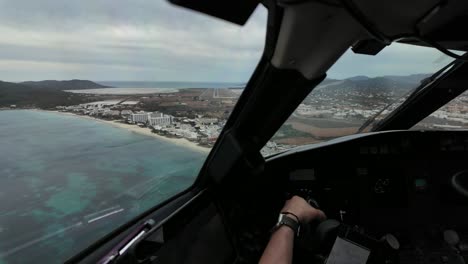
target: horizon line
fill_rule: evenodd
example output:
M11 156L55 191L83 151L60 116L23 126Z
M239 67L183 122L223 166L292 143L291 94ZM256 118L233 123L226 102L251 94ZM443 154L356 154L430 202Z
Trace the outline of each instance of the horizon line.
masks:
M0 81L7 82L17 83L28 82L54 81L64 81L79 80L83 81L102 82L170 82L193 83L236 83L247 84L249 80L245 81L190 81L186 80L182 81L174 80L97 80L89 79L72 78L68 79L50 79L32 80L12 81L1 79ZM330 79L343 80L355 77L360 77L375 78L389 76L397 76L404 77L402 76L421 75L432 75L432 73L413 73L405 75L397 74L390 74L382 75L370 76L363 74L339 78L332 76L326 76L325 80L326 79Z

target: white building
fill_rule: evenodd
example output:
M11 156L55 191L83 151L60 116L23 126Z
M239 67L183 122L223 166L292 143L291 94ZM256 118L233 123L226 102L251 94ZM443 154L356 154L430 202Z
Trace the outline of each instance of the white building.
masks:
M150 117L148 121L151 126L164 126L171 125L173 122L173 116L167 115L165 115L161 113L160 116L154 117L155 116Z
M134 113L129 116L129 120L132 122L137 123L147 123L150 116L150 113Z
M197 122L201 124L213 124L218 122L218 119L216 118L200 118L196 119Z
M120 111L116 110L107 110L101 115L105 116L116 117L120 116Z
M156 112L152 113L148 113L142 112L144 113L135 113L130 115L128 120L134 123L146 123L150 125L151 126L165 126L169 125L173 123L173 116L167 115L162 114L164 113Z
M84 104L80 104L81 107L90 108L99 108L110 107L116 105L121 101L119 100L108 100L106 101L102 101L92 102Z
M192 131L185 130L181 129L173 129L175 130L170 130L169 133L170 133L177 136L189 139L196 140L198 138L198 134L196 132Z

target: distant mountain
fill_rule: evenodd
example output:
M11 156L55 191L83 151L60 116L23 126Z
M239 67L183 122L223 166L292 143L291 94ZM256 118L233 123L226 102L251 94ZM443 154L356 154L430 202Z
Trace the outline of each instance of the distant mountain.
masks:
M346 80L356 81L359 81L371 79L368 77L363 75L359 75L357 76L351 77Z
M52 108L58 105L72 105L81 103L86 101L83 97L77 94L68 93L61 90L76 89L81 89L78 87L86 87L81 85L92 85L91 87L87 86L87 88L96 87L104 88L102 86L89 81L83 81L73 80L64 82L56 81L33 82L13 83L0 81L0 107L7 107L11 105L15 105L19 107L29 107Z
M338 80L334 82L328 82L328 83L319 85L316 89L317 89L324 93L331 94L354 93L364 93L370 95L376 95L382 93L392 93L396 95L404 93L416 85L413 84L406 81L402 81L390 78L384 77L376 77L374 78L350 78L343 80Z
M326 79L312 92L309 98L311 100L319 98L334 98L339 101L347 102L351 102L359 104L385 103L386 104L393 101L397 98L406 94L419 85L420 81L425 78L430 76L430 74L413 74L415 75L399 76L391 76L393 75L378 77L356 76L341 80Z
M56 90L72 90L91 89L104 88L108 88L111 86L104 86L88 80L79 80L75 79L73 80L69 80L61 81L53 80L35 81L31 81L23 82L19 83L19 84L35 88L49 89Z

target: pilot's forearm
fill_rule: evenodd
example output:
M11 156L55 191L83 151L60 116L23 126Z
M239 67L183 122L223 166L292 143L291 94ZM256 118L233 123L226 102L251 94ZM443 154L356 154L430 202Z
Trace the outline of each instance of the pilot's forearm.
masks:
M273 233L269 242L259 262L261 264L288 264L292 263L293 250L294 236L294 231L290 228L286 226L282 226Z

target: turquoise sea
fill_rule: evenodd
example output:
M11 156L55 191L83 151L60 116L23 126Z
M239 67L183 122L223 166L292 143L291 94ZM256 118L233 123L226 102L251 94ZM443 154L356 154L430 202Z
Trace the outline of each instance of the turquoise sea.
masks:
M57 113L28 110L7 110L0 113L0 263L61 263L109 232L153 206L190 186L196 177L207 155L196 151L132 132L96 121Z

